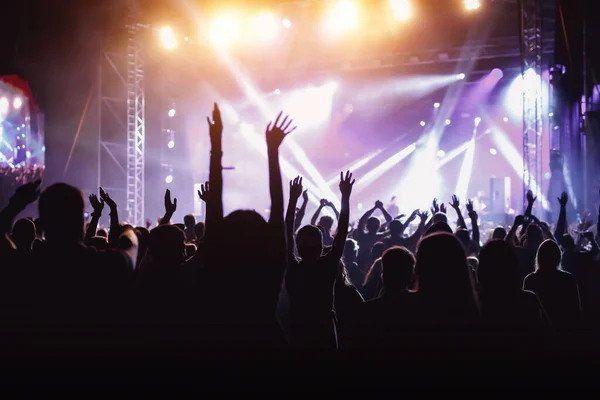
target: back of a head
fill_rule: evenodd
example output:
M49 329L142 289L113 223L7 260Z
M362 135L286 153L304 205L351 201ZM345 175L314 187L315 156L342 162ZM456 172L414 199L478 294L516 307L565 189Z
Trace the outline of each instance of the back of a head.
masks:
M419 294L441 306L454 304L460 307L476 307L476 301L470 269L467 263L466 256L463 246L454 235L446 233L437 233L423 238L419 244L417 254L416 273L418 280Z
M448 220L447 215L441 212L438 212L433 215L432 220L433 224L439 223L443 223L448 224Z
M321 231L319 228L313 225L307 225L298 230L296 239L296 243L299 256L306 261L313 261L319 258L323 250L323 239Z
M407 249L403 247L392 247L384 252L382 258L382 278L384 287L387 292L407 289L410 284L414 274L414 269L416 260L413 254Z
M220 250L224 263L228 266L242 267L242 264L249 265L255 265L262 262L267 254L272 239L269 234L268 224L262 216L255 211L251 210L237 210L225 217L223 221L223 229L222 234L227 235L221 240L228 245Z
M99 236L94 236L88 240L87 244L92 247L96 248L98 250L104 250L108 248L108 243L107 238Z
M184 224L187 229L194 229L195 223L196 225L196 220L194 216L195 215L189 214L184 216Z
M536 270L546 271L557 270L559 267L561 262L562 256L559 246L555 242L551 240L545 240L539 247L537 252L536 263Z
M527 228L524 239L528 245L533 246L538 246L542 243L543 239L543 234L541 229L538 225L531 223Z
M324 215L326 216L323 216L319 219L318 226L322 227L326 233L330 234L334 221L332 217L330 216Z
M194 232L197 238L200 239L204 237L205 233L205 223L203 222L198 222L194 227Z
M84 216L84 200L81 191L75 187L64 183L58 183L49 187L41 194L38 205L40 218L43 222L44 231L48 242L64 242L71 243L80 242L83 238Z
M484 291L498 293L511 293L520 288L521 284L519 280L518 259L512 247L505 240L492 240L482 248L479 257L479 266L477 270L478 281Z
M425 236L428 236L437 233L448 233L453 234L452 230L449 225L445 222L436 222L428 228L426 232L425 231Z
M31 244L35 238L36 234L36 230L35 225L30 219L23 218L18 220L13 227L11 236L13 240L18 246L22 244L31 246Z
M454 234L464 247L466 251L467 250L471 240L469 232L465 229L463 228L459 228Z
M389 226L390 234L393 236L398 236L402 234L402 232L403 224L398 220L394 220L390 222Z
M148 250L153 260L157 261L160 264L171 266L178 266L183 260L185 256L185 233L179 228L174 225L159 225L150 232L148 243Z
M498 227L494 229L492 236L492 240L503 240L506 238L507 234L507 232L505 228L503 227Z
M102 228L100 230L99 228L96 235L99 236L103 237L108 238L108 233L106 229Z
M378 232L381 225L381 221L377 218L375 217L371 217L367 220L366 225L366 227L368 232L373 234Z

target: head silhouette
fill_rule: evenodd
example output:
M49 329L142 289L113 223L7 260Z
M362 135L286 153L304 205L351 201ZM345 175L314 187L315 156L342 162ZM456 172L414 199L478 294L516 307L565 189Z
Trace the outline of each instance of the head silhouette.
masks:
M382 257L383 253L385 249L385 244L382 242L378 242L373 245L373 246L371 250L371 255L373 260L376 260Z
M185 233L179 228L174 225L160 225L152 230L149 236L148 251L153 260L159 265L167 268L179 266L184 260L185 256Z
M384 252L382 259L382 280L386 293L409 289L408 288L413 278L416 260L412 253L404 247L392 247Z
M328 216L324 215L326 216L323 216L319 219L318 226L322 227L324 231L326 234L330 234L334 221L332 217Z
M544 271L548 271L557 270L559 267L561 262L562 256L559 246L555 242L551 240L545 240L539 247L537 252L536 261L536 270Z
M194 228L194 232L196 236L198 239L202 239L204 237L205 231L205 226L204 222L200 222L196 224Z
M430 304L439 309L451 308L455 311L464 312L477 311L477 304L470 269L467 263L464 248L454 235L447 233L436 233L422 239L418 247L416 269L420 297Z
M346 263L350 263L355 261L358 255L358 248L359 250L358 244L355 240L351 239L347 239L345 243L344 252L343 257Z
M223 233L228 235L222 239L227 243L227 247L220 249L223 263L228 267L238 269L247 267L249 265L260 265L264 263L266 256L270 255L271 244L273 240L270 235L269 225L262 216L255 211L251 210L237 210L225 217L223 223Z
M455 233L455 235L459 241L460 241L464 248L466 253L468 250L468 248L471 240L470 237L468 230L461 228L459 228Z
M189 214L184 216L184 222L185 228L190 229L194 229L195 223L196 225L196 220L194 216L195 215Z
M108 233L106 229L102 228L97 230L97 236L99 236L103 237L108 238Z
M439 223L443 223L448 224L448 220L446 214L439 212L438 212L433 215L432 220L433 224Z
M375 217L371 217L367 220L366 224L367 232L373 234L377 233L379 230L381 223L379 219Z
M484 292L501 294L504 293L511 293L520 288L521 284L519 280L518 259L512 247L505 240L492 240L483 247L479 256L479 265L477 271L478 281Z
M427 230L425 234L425 236L427 236L436 233L448 233L452 234L452 230L449 225L445 222L437 222L430 226Z
M84 216L84 200L81 191L75 187L64 183L57 183L47 188L41 195L38 204L40 218L43 222L43 229L48 243L55 243L72 244L81 242L83 238Z
M306 225L299 230L296 239L296 243L299 256L304 260L302 261L313 262L320 258L323 251L323 239L321 231L319 228L313 225Z
M401 235L403 231L403 224L398 220L394 220L390 222L389 227L391 236L395 236L396 237Z
M505 228L501 227L498 227L494 229L492 236L492 240L497 240L495 239L503 240L506 238L507 234L507 232Z
M524 238L523 244L527 247L536 248L543 242L543 235L541 230L539 226L535 224L530 224L527 228Z
M31 220L27 219L20 219L14 224L11 237L16 246L18 250L31 250L32 243L35 239L36 235L36 231L35 224Z

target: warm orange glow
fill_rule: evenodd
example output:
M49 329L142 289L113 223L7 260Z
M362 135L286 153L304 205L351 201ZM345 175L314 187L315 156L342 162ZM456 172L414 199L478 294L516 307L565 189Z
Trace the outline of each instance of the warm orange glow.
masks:
M177 47L177 40L175 34L173 30L170 26L166 26L162 28L161 27L160 34L161 42L166 49L173 49Z

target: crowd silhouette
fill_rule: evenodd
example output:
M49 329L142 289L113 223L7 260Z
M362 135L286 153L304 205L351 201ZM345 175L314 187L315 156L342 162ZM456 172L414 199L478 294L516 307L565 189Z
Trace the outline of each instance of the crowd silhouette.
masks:
M27 356L68 357L96 357L107 360L144 357L144 364L174 356L216 369L216 360L258 360L250 369L264 371L267 363L274 380L291 363L301 375L354 376L358 378L383 370L401 380L420 371L431 380L434 368L441 375L451 375L466 364L475 370L496 359L522 368L526 362L596 356L600 311L600 251L592 223L585 221L574 229L569 228L566 210L568 195L558 198L561 213L554 230L531 213L536 199L529 193L527 209L509 226L480 232L478 216L470 200L464 205L472 227L467 226L459 199L455 195L448 204L456 215L456 230L450 227L450 210L436 200L404 217L392 198L392 215L379 200L351 227L350 200L355 182L351 171L340 173L341 208L324 198L307 226L302 224L309 199L300 176L289 183L286 211L278 151L286 136L296 128L290 118L281 114L266 127L266 137L271 204L269 220L252 210L239 210L223 215L223 125L217 104L208 120L210 143L209 179L197 193L206 204L206 221L198 222L189 214L180 225L171 221L178 205L168 189L164 197L165 213L156 227L136 227L120 222L118 205L103 188L88 197L94 213L84 228L84 197L80 190L62 182L41 190L41 180L19 186L0 215L0 319L3 353L13 361ZM362 360L332 371L328 362L308 371L303 366L317 360ZM37 202L40 217L15 220L28 205ZM98 221L107 208L110 214L110 229L98 229ZM331 208L336 218L320 215L324 208Z

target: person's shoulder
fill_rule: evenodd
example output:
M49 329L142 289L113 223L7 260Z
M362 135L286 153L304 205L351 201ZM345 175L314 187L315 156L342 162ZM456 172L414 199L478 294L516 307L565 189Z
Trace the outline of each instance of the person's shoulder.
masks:
M577 280L575 275L569 272L562 270L557 270L557 276L561 277L559 278L567 282L572 282L576 283Z

